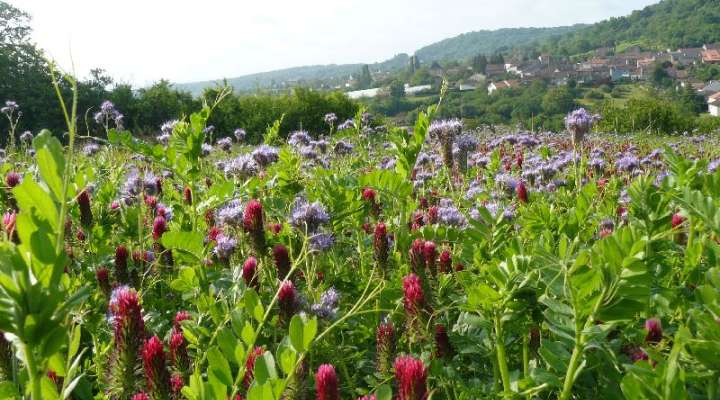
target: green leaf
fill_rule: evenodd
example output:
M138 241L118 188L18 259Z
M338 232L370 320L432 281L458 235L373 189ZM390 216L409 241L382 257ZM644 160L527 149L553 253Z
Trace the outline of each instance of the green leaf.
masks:
M392 400L392 391L391 387L387 384L383 384L377 388L375 395L376 395L376 400Z
M218 332L217 338L217 342L220 348L226 359L230 360L234 362L235 360L235 350L238 343L237 339L229 328L224 328Z
M310 349L310 345L314 339L317 333L318 327L318 322L316 317L313 317L307 321L305 321L303 329L303 346L306 352Z
M246 321L245 325L242 330L241 337L244 343L248 346L249 346L253 345L255 338L255 331L253 327L250 322Z
M41 380L41 391L43 400L52 400L59 399L59 394L57 390L56 384L49 378L47 376L43 376Z
M0 399L10 399L14 400L16 399L20 399L20 395L16 386L11 382L8 381L0 383Z
M43 130L33 139L33 146L36 151L36 160L41 177L54 195L56 199L61 200L66 199L62 192L63 186L63 177L65 173L65 161L62 146L57 138L56 138L47 130Z
M277 379L278 377L273 356L268 350L262 356L257 358L255 363L254 374L255 379L259 384L263 385L269 380L273 379Z
M290 375L294 371L297 360L297 353L293 349L289 347L285 347L280 354L280 366L285 375Z
M210 375L214 377L225 386L232 386L233 384L230 367L228 362L217 347L211 347L207 354Z
M304 323L302 317L299 315L294 315L291 320L289 328L289 334L291 343L294 348L297 352L304 352L305 350L304 344L305 342L303 337L304 333Z
M163 234L161 241L162 245L167 248L187 253L194 256L195 258L199 260L203 258L204 245L203 242L204 239L202 234L198 232L180 231L170 231Z

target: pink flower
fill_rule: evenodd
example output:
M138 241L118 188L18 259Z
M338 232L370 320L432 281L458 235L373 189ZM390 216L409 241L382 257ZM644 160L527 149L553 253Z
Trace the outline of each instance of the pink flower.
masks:
M422 361L409 356L404 356L396 358L394 364L396 380L398 385L398 400L425 400L427 397L427 389L426 385L427 375L427 370Z
M528 194L527 189L524 183L525 182L520 181L516 186L515 190L518 198L520 202L525 203L529 202L528 201Z
M109 276L109 270L105 267L100 267L96 269L96 278L98 285L102 291L105 295L109 295L111 291Z
M374 203L376 198L376 191L371 188L364 188L362 192L362 199L370 203Z
M149 396L143 392L142 392L135 394L132 398L132 400L150 400Z
M450 343L448 334L446 329L444 325L438 324L435 327L435 341L436 353L437 357L443 358L453 355L453 350L452 346Z
M395 349L395 330L392 322L388 321L380 324L376 331L376 350L377 356L376 363L376 367L379 372L383 374L390 372L392 357L394 357Z
M87 190L83 190L77 197L77 201L79 206L80 212L80 221L83 226L88 227L92 225L93 221L93 217L91 207L91 203L90 196Z
M246 361L245 370L245 374L243 380L243 385L246 390L249 388L254 378L254 368L256 359L264 354L264 348L257 346L250 353Z
M186 186L183 191L183 195L184 201L186 204L191 205L192 203L192 192L190 187L188 186Z
M374 237L374 249L375 257L378 267L383 271L387 268L387 264L389 255L389 249L386 225L382 222L380 222L375 226Z
M282 282L279 291L278 298L278 302L282 316L286 318L289 322L290 317L296 312L297 304L297 291L292 281L286 280Z
M335 370L333 366L329 364L322 364L318 369L317 373L315 374L316 390L316 400L338 400L340 399L338 379Z
M152 231L153 239L157 241L167 230L167 223L164 217L160 216L157 216L154 221L153 223L153 227Z
M646 336L645 341L649 343L657 343L661 341L663 337L663 331L660 319L652 318L645 321L645 328L647 332Z
M436 267L437 251L435 243L431 241L425 241L423 248L423 257L427 267L431 272L434 276L436 273Z
M253 245L256 252L260 254L264 252L266 244L265 240L264 223L262 204L257 200L253 199L248 202L244 211L243 220L243 225L244 229L250 236Z
M686 220L687 219L678 213L674 213L672 217L671 224L673 229L678 229Z
M153 336L144 343L142 354L144 370L148 388L155 394L153 398L166 398L170 391L169 386L170 382L165 361L165 355L162 342L157 336Z
M21 177L17 172L11 171L9 172L8 172L5 178L5 182L8 187L12 188L18 185L21 181Z
M447 273L452 272L452 258L451 253L447 250L443 250L440 255L439 262L439 269L441 273Z
M242 272L242 276L245 282L248 287L253 287L257 288L258 284L256 273L257 273L257 259L251 255L243 264Z
M279 279L285 279L287 276L291 268L291 264L289 254L287 248L281 244L277 244L273 249L273 256Z
M416 315L422 307L424 303L424 295L420 279L416 274L412 273L403 278L404 307L408 315Z

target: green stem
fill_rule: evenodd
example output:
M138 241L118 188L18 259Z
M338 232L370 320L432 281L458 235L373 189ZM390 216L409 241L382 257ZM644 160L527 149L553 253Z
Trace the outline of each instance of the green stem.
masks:
M566 400L570 397L575 378L576 373L582 353L584 350L584 346L583 342L584 338L582 334L578 334L575 339L575 343L566 375L564 379L563 388L558 400Z
M529 342L528 333L523 336L522 350L523 364L523 374L524 378L528 378L529 374Z
M26 368L28 373L29 383L31 390L31 400L38 400L42 399L41 383L37 369L34 355L32 352L24 342L20 342L19 346L21 350L23 355Z
M498 368L500 373L503 385L503 390L505 397L511 393L510 377L506 357L506 352L504 340L503 326L502 323L501 318L498 314L494 319L496 338L496 351L498 364Z
M708 400L716 399L717 397L717 387L718 375L714 372L709 379L707 388Z

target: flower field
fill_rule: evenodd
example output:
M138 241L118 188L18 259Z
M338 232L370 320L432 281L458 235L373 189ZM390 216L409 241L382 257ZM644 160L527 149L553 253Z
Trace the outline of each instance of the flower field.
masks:
M283 139L271 126L260 144L247 144L245 131L216 132L207 123L217 101L189 116L159 126L157 138L137 138L122 128L123 112L106 101L94 117L108 139L76 138L74 108L67 104L68 134L25 133L7 147L2 166L3 237L0 247L0 389L1 398L60 399L384 399L717 399L720 368L720 140L716 137L661 137L591 133L596 117L578 109L566 118L567 133L503 132L465 129L461 121L435 119L436 105L421 113L412 129L376 125L366 112L341 122L328 110L325 132L298 131ZM15 128L23 106L8 101L2 111Z

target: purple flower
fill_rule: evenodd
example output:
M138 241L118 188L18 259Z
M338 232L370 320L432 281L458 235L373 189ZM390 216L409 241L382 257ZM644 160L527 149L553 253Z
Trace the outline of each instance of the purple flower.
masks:
M279 159L279 153L277 148L265 145L261 145L256 148L251 154L256 163L262 167L264 167L278 161Z
M12 115L15 111L19 109L19 105L15 101L7 100L4 107L0 108L0 112L7 115Z
M220 258L225 260L229 259L234 252L236 248L237 244L236 240L226 236L223 234L219 234L216 239L216 246L214 250L215 254Z
M246 132L244 129L238 128L239 129L235 129L234 134L235 137L238 142L241 142L245 140L246 136Z
M623 171L631 172L636 169L639 168L640 164L638 158L632 155L625 155L625 156L617 160L615 164L616 168Z
M589 132L595 122L601 118L597 115L593 115L583 108L580 108L568 114L565 118L565 123L567 130L573 134L573 140L577 142L581 141L585 134Z
M309 239L310 248L312 251L321 252L327 251L335 242L335 237L331 234L323 233L313 234Z
M708 172L713 173L716 171L717 171L720 166L720 159L718 159L711 161L708 165Z
M212 146L206 143L203 143L201 146L201 153L203 157L209 156L212 151Z
M94 114L94 119L98 125L109 125L110 121L113 121L118 128L122 128L122 123L123 115L117 110L112 102L105 100L100 107L100 111Z
M443 141L447 140L452 141L453 138L461 133L463 126L462 122L458 119L450 119L448 120L433 121L429 128L429 132L431 136Z
M325 115L324 118L325 123L329 125L333 125L338 119L338 117L333 113L329 113Z
M32 141L34 136L33 135L30 131L26 131L22 133L19 138L21 142L28 144Z
M227 205L219 209L217 213L217 219L220 224L225 225L235 226L237 227L242 226L243 222L244 212L244 208L240 200L236 199L230 201Z
M464 134L456 138L456 144L460 152L466 152L474 150L478 146L478 141L476 137L472 135L468 134Z
M311 306L311 312L316 315L320 318L333 320L335 318L338 308L338 304L340 295L333 286L322 294L319 302Z
M342 140L341 140L336 143L336 144L334 148L334 151L336 155L344 155L351 154L354 148L355 147L351 144Z
M232 142L230 138L226 137L227 138L222 138L217 141L217 145L224 151L228 152L231 150L232 146Z
M310 144L311 138L307 131L301 131L297 131L293 132L289 135L288 144L296 147L299 146L304 145L306 146Z
M87 143L83 148L83 153L87 156L91 156L98 152L100 149L99 145L98 145L94 143Z
M248 178L257 174L259 170L259 165L251 155L245 154L226 162L223 168L226 175L241 178Z
M308 233L315 233L320 226L329 222L329 216L323 205L318 202L309 203L308 201L302 198L296 198L295 203L290 218L290 224L301 231L305 231Z
M179 122L178 120L172 120L164 123L161 127L161 132L166 135L171 135L175 127Z
M163 133L155 138L161 144L166 147L169 143L171 136L169 133Z
M340 131L348 129L352 129L356 128L355 123L352 119L349 119L344 122L345 123L340 124L337 128L338 131Z

